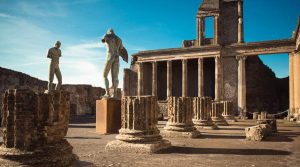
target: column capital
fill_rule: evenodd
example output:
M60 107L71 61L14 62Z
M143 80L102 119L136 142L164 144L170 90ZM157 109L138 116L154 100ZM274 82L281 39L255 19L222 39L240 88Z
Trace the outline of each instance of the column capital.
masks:
M236 60L239 60L237 61L242 60L246 60L247 58L247 56L243 55L239 56L236 56Z

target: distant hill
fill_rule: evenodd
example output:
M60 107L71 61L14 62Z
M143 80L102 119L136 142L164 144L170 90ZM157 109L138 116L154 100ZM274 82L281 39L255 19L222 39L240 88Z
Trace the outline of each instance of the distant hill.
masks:
M76 115L95 114L95 101L105 94L105 90L100 87L93 87L90 85L63 85L61 89L71 92L71 115ZM44 92L47 88L48 82L35 78L23 73L4 68L0 67L0 101L2 104L2 96L7 89L11 89L23 87L31 88L36 92Z

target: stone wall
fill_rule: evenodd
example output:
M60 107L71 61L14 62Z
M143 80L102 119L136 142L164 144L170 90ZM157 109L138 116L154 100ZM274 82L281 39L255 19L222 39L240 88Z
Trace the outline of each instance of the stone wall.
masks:
M289 103L289 79L287 78L280 79L276 78L275 73L260 60L259 57L248 57L246 60L246 81L247 91L246 95L247 101L247 111L251 112L262 111L266 111L272 114L284 111L284 110L288 109Z
M70 91L71 95L70 97L71 111L71 115L95 114L95 109L96 105L95 101L105 94L105 90L99 87L93 87L90 85L62 85L62 90ZM3 68L0 67L0 101L2 101L2 96L7 89L21 88L21 87L25 88L29 88L36 92L44 92L47 88L47 82L38 79L30 76L26 74Z

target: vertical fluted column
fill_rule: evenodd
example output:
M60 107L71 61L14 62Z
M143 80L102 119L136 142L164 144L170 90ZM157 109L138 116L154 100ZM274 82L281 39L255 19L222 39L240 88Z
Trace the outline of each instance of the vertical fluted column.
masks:
M188 95L187 79L187 71L188 73L187 68L187 61L188 60L184 59L182 61L182 97L187 97Z
M219 44L219 16L217 15L218 16L214 16L214 44L217 45Z
M221 59L218 55L216 58L215 56L215 100L217 101L221 99L221 85L222 80L221 76L222 78L221 63Z
M144 64L140 63L138 65L138 93L137 91L138 96L142 96L143 94L143 65Z
M218 125L222 125L224 126L228 125L228 124L222 115L224 111L224 103L221 101L214 101L213 103L212 101L211 117L212 120L214 124Z
M173 96L172 95L172 61L167 61L167 97Z
M243 17L243 0L239 0L238 3L238 43L243 43L244 41L244 32Z
M294 101L295 103L294 94L294 64L293 59L294 61L293 56L294 56L293 53L290 53L289 56L289 97L290 95L289 100L290 104L289 109L289 114L291 117L294 113L295 111L295 106Z
M235 122L236 121L233 114L233 102L231 101L222 101L224 109L222 110L224 110L222 116L223 114L224 119L227 121Z
M198 61L198 97L203 97L204 95L204 85L203 70L203 58L199 58Z
M192 138L196 137L200 134L199 133L194 126L192 121L193 115L193 98L189 97L169 97L168 100L168 114L169 118L167 123L165 127L164 126L164 131L163 135L166 137L188 137Z
M197 128L210 129L216 129L217 127L213 124L211 120L210 115L212 104L212 99L209 97L194 97L193 100L193 111L194 115L193 118L193 122Z
M119 131L119 135L115 136L117 140L109 142L105 147L106 151L111 151L137 153L153 153L171 146L170 142L166 140L163 140L157 127L157 117L158 111L157 100L157 96L123 96L121 102L121 128Z
M157 62L152 62L152 96L157 96Z
M141 142L152 141L162 139L156 126L157 124L157 113L158 115L157 106L157 96L140 96L136 97L132 96L122 97L121 106L121 128L119 131L120 134L116 137L119 140L130 142Z
M245 118L246 116L246 68L245 59L246 61L246 56L239 56L237 57L238 61L238 105L239 113L242 118Z

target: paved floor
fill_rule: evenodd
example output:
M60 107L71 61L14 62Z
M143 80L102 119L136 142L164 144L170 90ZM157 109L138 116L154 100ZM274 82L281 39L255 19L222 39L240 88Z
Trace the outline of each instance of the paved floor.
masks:
M255 125L253 120L235 122L229 126L220 128L220 130L202 130L202 136L197 139L168 139L173 144L171 148L163 151L162 153L149 155L116 153L108 153L104 150L106 143L114 139L115 135L100 135L95 133L95 125L93 117L85 117L72 121L67 137L68 141L74 146L74 152L79 156L80 160L76 166L137 166L141 167L148 166L178 167L187 166L224 167L228 166L233 167L293 167L300 166L300 126L282 121L278 121L279 127L279 132L268 138L263 142L254 142L244 140L244 127ZM159 128L163 127L165 122L159 122Z
M82 166L86 167L93 166L120 166L159 167L194 167L224 167L228 166L233 167L296 167L300 166L300 125L293 124L282 121L278 121L279 128L279 132L268 138L263 142L254 142L244 140L244 127L254 125L254 121L250 120L233 123L229 126L220 128L220 130L201 130L202 136L197 139L168 139L172 142L172 147L158 154L147 155L139 154L117 153L107 153L104 149L106 144L110 141L114 140L115 135L100 135L95 132L95 117L79 117L71 121L69 130L66 138L74 148L74 153L78 155L80 159L75 166ZM162 128L165 122L159 122L159 127ZM1 136L0 143L2 138Z

